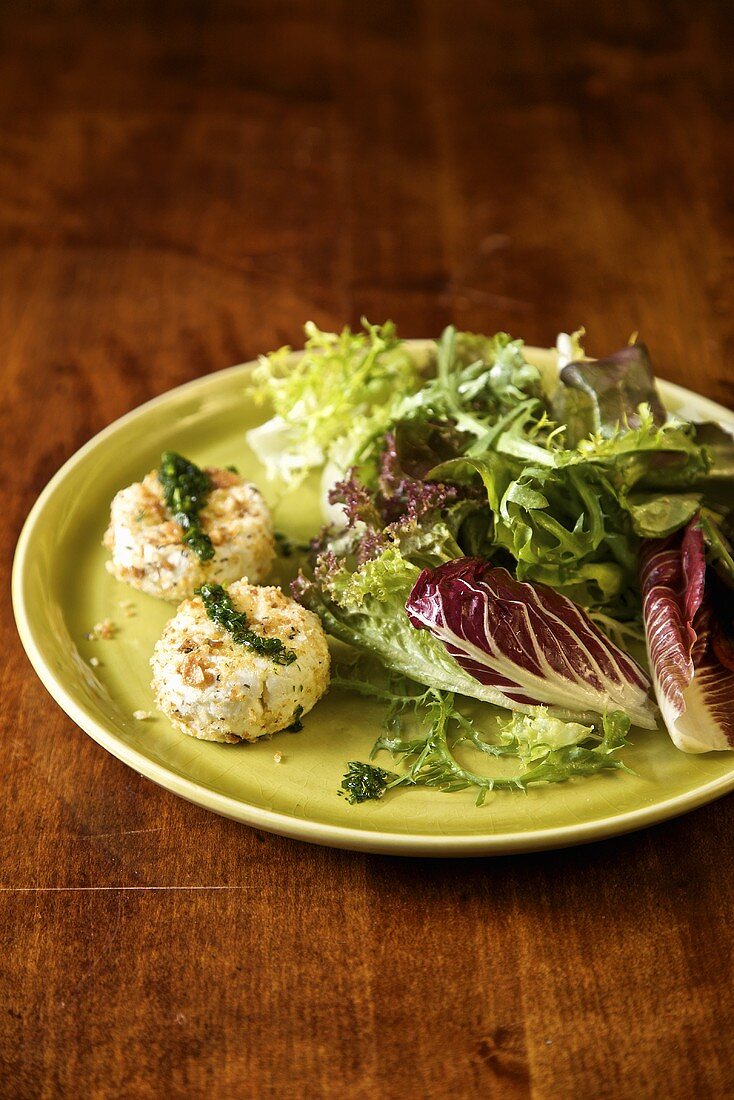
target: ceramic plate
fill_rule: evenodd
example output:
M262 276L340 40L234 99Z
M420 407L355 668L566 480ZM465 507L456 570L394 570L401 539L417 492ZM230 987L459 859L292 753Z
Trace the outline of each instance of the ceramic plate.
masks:
M529 789L528 794L496 792L478 809L471 791L447 794L427 789L406 790L380 801L351 806L336 794L348 759L366 759L380 726L381 708L344 693L331 692L307 718L302 732L251 745L226 746L184 737L160 715L143 722L133 719L134 710L154 711L148 662L154 644L173 608L133 591L107 575L101 542L113 493L157 466L162 449L176 449L201 464L234 465L260 485L273 508L276 527L298 540L311 536L320 524L317 484L278 497L246 444L245 431L264 417L246 398L250 363L202 378L155 399L112 424L73 456L46 487L30 514L18 543L13 578L14 609L22 641L37 673L56 701L85 732L118 758L157 783L199 805L253 826L314 843L378 852L436 856L496 854L558 847L611 836L657 822L701 805L734 788L734 752L691 757L676 751L665 732L636 731L624 758L636 774L604 773L586 780ZM667 407L695 419L716 419L734 427L734 414L677 386L659 383ZM90 641L85 637L93 625L108 616L120 626L112 641ZM136 616L127 618L119 605L130 599ZM275 764L274 751L282 752L283 762Z

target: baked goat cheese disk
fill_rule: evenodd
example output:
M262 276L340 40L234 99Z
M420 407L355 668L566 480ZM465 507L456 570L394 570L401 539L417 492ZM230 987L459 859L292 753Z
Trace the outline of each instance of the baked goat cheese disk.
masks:
M253 741L284 729L310 710L327 690L330 673L330 659L325 635L319 618L274 587L253 586L244 580L231 584L226 592L238 612L245 612L250 630L265 638L277 638L297 657L291 664L277 664L271 657L235 641L230 631L210 619L200 596L183 602L156 644L151 662L157 707L184 733L200 739L231 743Z
M177 602L191 595L204 582L227 583L245 576L256 582L263 580L271 567L275 552L272 524L268 508L256 487L231 471L218 468L206 468L213 486L200 515L202 530L210 538L214 551L214 557L204 562L183 541L183 531L166 506L157 471L152 471L143 480L119 491L112 501L110 523L102 544L112 553L106 567L113 576L150 595Z

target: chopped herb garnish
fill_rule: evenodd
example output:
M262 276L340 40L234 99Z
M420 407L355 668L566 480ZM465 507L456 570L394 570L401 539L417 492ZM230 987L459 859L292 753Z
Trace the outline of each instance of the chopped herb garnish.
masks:
M348 802L353 805L369 800L381 799L388 784L398 776L376 766L357 761L349 761L348 770L343 779L338 794L347 798Z
M290 732L300 732L303 728L303 723L301 720L304 710L303 706L299 704L295 709L292 722L286 729Z
M235 465L231 464L225 467L226 470L235 474L239 474L239 470L238 469Z
M247 616L244 612L238 612L224 588L218 584L205 584L195 590L195 594L201 596L208 617L230 633L234 641L264 656L270 657L277 665L289 665L298 659L296 653L286 647L280 639L272 637L264 637L249 628Z
M214 549L209 537L201 528L199 515L213 486L209 475L194 464L175 452L165 451L162 455L158 477L163 489L165 503L183 530L183 540L203 562L214 557Z

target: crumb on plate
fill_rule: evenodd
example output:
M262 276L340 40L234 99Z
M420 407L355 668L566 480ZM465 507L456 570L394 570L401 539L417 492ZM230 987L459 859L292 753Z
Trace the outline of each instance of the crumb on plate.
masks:
M110 640L115 636L117 629L116 625L111 619L105 618L94 626L87 636L89 640Z

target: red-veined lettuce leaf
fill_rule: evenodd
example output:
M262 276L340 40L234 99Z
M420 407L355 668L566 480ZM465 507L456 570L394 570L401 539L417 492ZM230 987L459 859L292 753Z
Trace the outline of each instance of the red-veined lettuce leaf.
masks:
M590 435L599 434L606 437L623 427L638 428L640 421L638 409L641 404L647 404L656 425L662 425L666 419L666 413L658 394L651 362L645 344L636 342L601 360L580 360L569 363L561 372L561 385L554 395L553 408L556 421L566 425L566 435L571 446Z
M682 752L695 753L734 748L734 660L731 640L725 629L727 617L731 621L732 599L712 570L707 570L703 532L697 519L684 529L665 539L648 540L643 547L641 558L641 582L648 651L654 687L663 718L673 741Z
M654 728L655 721L648 697L649 680L636 663L602 634L582 609L564 596L546 586L519 582L506 571L478 558L461 558L421 572L405 606L411 623L438 638L461 667L481 683L502 692L514 706L550 705L575 714L600 714L622 709L639 727Z

